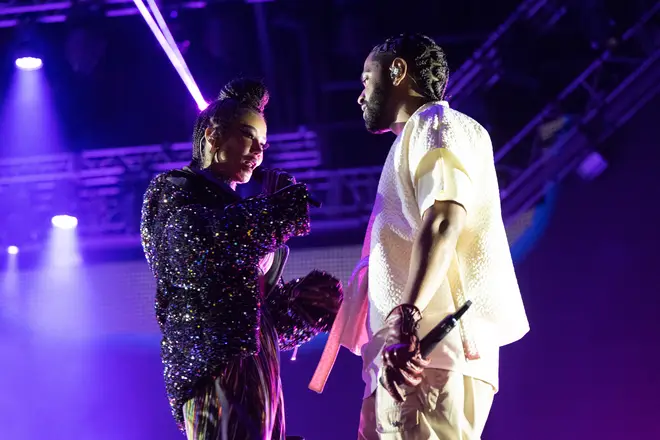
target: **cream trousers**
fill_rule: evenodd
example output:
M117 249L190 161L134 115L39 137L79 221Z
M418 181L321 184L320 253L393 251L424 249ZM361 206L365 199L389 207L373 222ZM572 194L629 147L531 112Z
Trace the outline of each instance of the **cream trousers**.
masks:
M361 412L358 440L480 440L493 401L494 393L492 386L485 382L451 371L436 369L426 369L422 383L419 386L409 391L404 402L400 404L394 401L380 385L372 395L364 399Z

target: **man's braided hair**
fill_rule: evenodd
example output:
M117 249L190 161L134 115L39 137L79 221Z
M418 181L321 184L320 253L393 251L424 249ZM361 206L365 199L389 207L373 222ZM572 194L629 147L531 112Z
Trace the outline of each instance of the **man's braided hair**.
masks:
M269 93L265 85L259 80L240 78L231 81L224 86L217 98L203 111L199 114L194 125L191 166L195 168L202 168L204 159L205 130L209 127L214 127L213 136L217 138L229 127L241 110L249 110L263 114L269 100Z
M383 43L374 47L372 52L378 61L391 62L397 57L405 60L408 66L408 73L416 86L416 91L431 100L436 101L444 99L449 73L445 52L430 38L422 34L409 34L405 33L395 37L390 37Z

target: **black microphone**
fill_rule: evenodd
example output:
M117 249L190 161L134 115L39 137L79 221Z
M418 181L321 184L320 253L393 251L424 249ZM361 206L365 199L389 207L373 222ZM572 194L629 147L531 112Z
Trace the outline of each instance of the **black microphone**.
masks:
M447 334L457 326L460 319L473 303L468 299L456 312L447 316L428 333L420 342L420 351L422 358L426 359ZM404 396L405 394L401 389L400 385L395 382L394 381L393 386L398 389L400 395ZM384 376L380 376L380 384L387 389L385 385Z
M266 172L270 171L268 168L258 167L253 170L253 176L255 180L259 183L263 183L264 177ZM323 204L315 198L310 194L308 194L308 199L310 205L316 208L320 208ZM295 180L294 176L286 172L281 171L282 176L286 179L289 184L294 184Z
M467 300L455 313L449 315L445 318L428 333L420 342L420 350L423 358L427 358L436 346L446 337L449 332L457 326L460 319L472 304L471 300Z

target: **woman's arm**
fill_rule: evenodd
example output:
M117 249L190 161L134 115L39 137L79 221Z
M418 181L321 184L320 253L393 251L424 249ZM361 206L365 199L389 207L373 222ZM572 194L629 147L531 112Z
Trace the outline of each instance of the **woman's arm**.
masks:
M258 336L261 307L261 293L259 289L257 265L260 257L274 250L293 236L304 235L309 232L309 223L306 188L302 185L295 185L268 197L247 199L222 209L213 209L194 203L194 196L178 186L159 182L157 178L147 192L143 212L143 243L151 267L184 297L188 296L212 314L225 328L220 340L212 342L214 346L222 347L223 357L258 353ZM197 317L183 315L164 325L170 326L189 326Z
M268 298L268 310L275 322L275 327L278 333L280 350L289 350L307 342L320 333L328 331L332 327L335 317L343 299L343 291L341 283L338 279L324 272L314 270L305 277L293 280L277 287Z

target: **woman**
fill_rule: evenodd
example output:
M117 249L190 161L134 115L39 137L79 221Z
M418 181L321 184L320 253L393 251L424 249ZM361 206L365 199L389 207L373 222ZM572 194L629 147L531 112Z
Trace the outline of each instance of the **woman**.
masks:
M235 191L237 185L248 182L255 168L261 164L265 152L267 128L263 113L269 97L266 88L259 82L241 79L230 82L197 120L193 137L193 160L189 167L160 174L151 182L144 199L141 230L144 252L157 281L156 314L163 336L161 348L167 390L174 417L190 440L279 440L284 438L284 413L278 362L279 350L294 348L331 327L342 298L341 286L337 278L315 270L302 279L283 284L280 276L289 250L282 245L292 236L301 236L309 233L308 192L304 185L286 183L284 188L268 188L268 195L242 200ZM270 176L267 181L288 181Z

